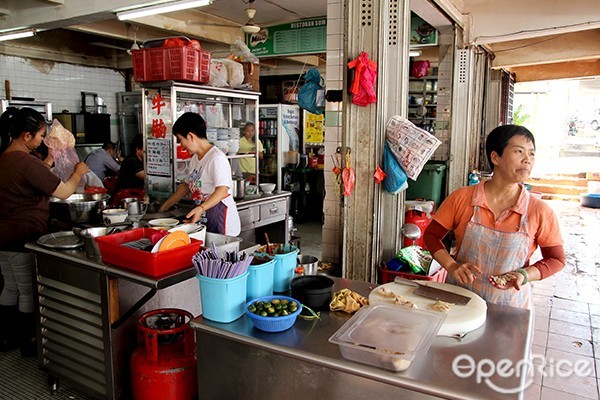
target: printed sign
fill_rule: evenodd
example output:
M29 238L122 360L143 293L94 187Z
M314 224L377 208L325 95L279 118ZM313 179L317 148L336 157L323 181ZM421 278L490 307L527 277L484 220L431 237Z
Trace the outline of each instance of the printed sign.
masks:
M171 140L167 139L148 139L146 143L146 147L147 173L150 175L167 176L171 176L171 151L170 146Z
M305 143L324 143L324 114L319 115L306 112L305 114L305 118L304 137Z
M322 53L326 52L327 17L302 20L290 23L262 28L258 33L250 35L246 35L246 41L252 53L258 57L268 57L286 55L292 55L318 53Z

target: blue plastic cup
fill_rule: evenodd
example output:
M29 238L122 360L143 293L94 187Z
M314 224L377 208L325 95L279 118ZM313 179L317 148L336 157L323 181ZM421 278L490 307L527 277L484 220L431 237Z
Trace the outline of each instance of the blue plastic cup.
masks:
M265 263L256 265L250 265L248 270L249 274L247 282L247 289L246 300L249 301L256 298L261 297L269 296L273 294L274 271L275 261L274 258Z
M291 289L290 283L294 276L294 271L297 266L297 254L299 253L299 249L293 247L295 250L285 254L275 254L274 258L275 262L273 278L273 292L285 292Z
M245 311L247 281L249 274L248 270L245 273L236 277L228 279L220 279L197 275L197 278L199 282L203 317L209 320L217 322L226 323L232 322L242 316Z

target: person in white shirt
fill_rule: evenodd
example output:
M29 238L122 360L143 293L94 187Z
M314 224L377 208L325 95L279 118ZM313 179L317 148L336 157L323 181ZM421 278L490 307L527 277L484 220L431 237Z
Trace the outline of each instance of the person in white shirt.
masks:
M107 171L114 176L119 170L120 166L115 159L117 155L116 150L116 146L111 142L107 142L102 145L102 147L93 151L85 158L85 162L88 166L90 170L96 174L101 181L107 176Z
M231 167L227 158L223 152L208 142L206 135L206 124L203 118L198 114L186 111L173 125L172 131L177 140L192 156L189 166L189 175L187 180L179 186L173 195L163 203L158 212L163 212L169 209L187 195L191 193L191 199L198 205L185 216L192 222L205 222L208 232L237 236L241 230L240 220L236 205L233 199L232 189L233 185Z

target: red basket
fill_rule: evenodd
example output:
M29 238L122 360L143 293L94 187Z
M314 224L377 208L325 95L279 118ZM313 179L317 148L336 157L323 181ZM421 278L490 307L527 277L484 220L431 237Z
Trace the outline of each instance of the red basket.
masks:
M149 228L139 228L96 238L103 262L109 264L132 270L154 277L162 276L192 266L192 256L199 251L202 241L197 240L192 238L190 244L169 250L153 253L124 246L122 244L145 238L149 238L156 230Z
M400 276L403 278L411 280L418 280L435 281L439 282L444 283L447 275L447 269L441 268L432 275L431 276L419 275L405 272L401 272L388 270L386 264L382 263L379 268L381 273L381 283L383 284L393 282L396 276Z
M203 83L208 83L210 74L211 53L207 51L201 50L188 46L183 47L167 48L151 48L132 51L134 78L135 82L159 81L170 80L187 81Z

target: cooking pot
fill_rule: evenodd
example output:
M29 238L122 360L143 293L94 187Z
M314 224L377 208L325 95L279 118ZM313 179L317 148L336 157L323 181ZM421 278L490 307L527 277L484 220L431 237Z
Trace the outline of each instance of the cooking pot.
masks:
M244 198L245 197L246 185L245 179L237 177L232 178L233 185L232 186L232 191L234 200L239 200Z
M96 227L82 230L78 232L74 230L75 233L82 237L84 244L84 248L87 256L91 258L96 257L101 255L95 238L106 235L109 231L114 231L114 228L106 227Z
M50 218L70 224L77 223L99 223L101 219L100 216L101 210L106 207L110 196L106 194L96 193L98 194L76 194L72 195L66 199L60 199L55 197L51 197L49 203L49 210Z

